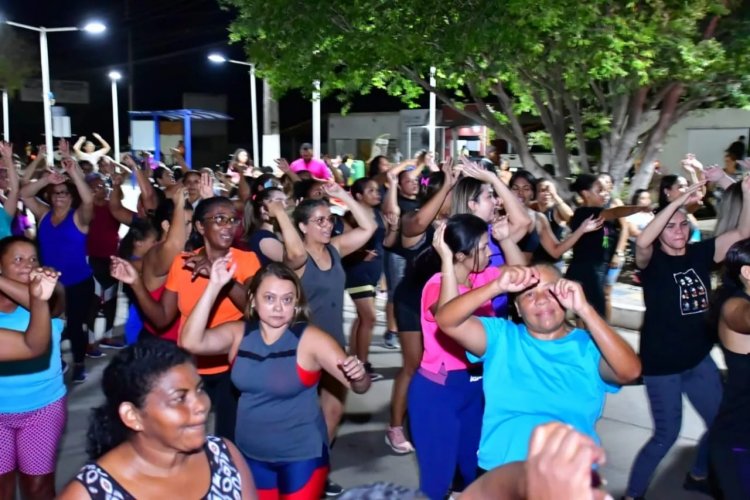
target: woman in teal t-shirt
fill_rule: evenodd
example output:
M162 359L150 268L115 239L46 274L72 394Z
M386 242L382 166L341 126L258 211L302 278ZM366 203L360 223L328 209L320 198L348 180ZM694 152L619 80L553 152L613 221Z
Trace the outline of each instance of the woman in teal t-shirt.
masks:
M483 361L485 406L478 459L480 469L488 470L510 462L526 459L531 433L536 426L552 421L560 421L595 439L595 424L602 412L606 392L615 392L618 385L632 381L640 375L641 365L636 352L599 315L587 301L580 284L562 279L558 270L547 264L533 267L503 267L497 280L453 299L436 314L437 322L442 331L465 348L470 361ZM513 293L523 325L499 318L473 316L475 310L484 303L500 293ZM564 318L569 309L585 323L587 330L569 327Z

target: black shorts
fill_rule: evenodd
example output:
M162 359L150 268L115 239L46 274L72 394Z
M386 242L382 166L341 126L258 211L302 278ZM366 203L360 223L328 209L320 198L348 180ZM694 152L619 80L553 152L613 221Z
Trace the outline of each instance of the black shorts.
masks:
M421 332L421 290L418 290L408 284L407 280L403 280L396 288L394 295L394 311L398 332Z

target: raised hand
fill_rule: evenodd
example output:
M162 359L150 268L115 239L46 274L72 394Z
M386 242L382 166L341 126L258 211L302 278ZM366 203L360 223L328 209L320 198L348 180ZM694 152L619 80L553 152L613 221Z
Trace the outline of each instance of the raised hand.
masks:
M390 168L386 173L386 179L387 177L389 187L394 188L394 190L398 183L398 173L396 173L394 168Z
M338 361L338 365L346 377L350 381L361 381L366 375L366 371L363 363L359 359L354 356L350 356L342 361Z
M129 285L134 284L139 278L138 273L131 263L124 259L113 256L111 258L110 271L110 275L115 279Z
M215 285L222 286L226 285L233 277L237 269L237 264L232 258L231 254L220 258L212 263L210 273L210 283Z
M42 158L46 157L47 153L47 150L46 145L42 144L44 145L39 145L37 149L38 149L38 156Z
M592 439L578 432L570 426L555 422L536 427L532 435L529 447L529 454L525 465L527 498L538 500L569 499L594 500L604 500L607 496L605 491L596 489L592 484L592 468L595 464L603 465L605 461L604 451L594 443Z
M382 213L384 218L389 227L398 230L400 223L400 214L393 212L386 213Z
M265 202L264 205L268 213L269 217L275 219L279 217L282 213L286 213L286 205L284 201L278 200L274 200Z
M492 227L492 236L496 241L500 242L509 237L510 235L510 229L509 222L507 216L500 216L493 222Z
M175 204L175 208L179 204L184 204L187 196L187 191L183 185L176 183L165 190L168 195L170 200Z
M199 276L210 277L212 265L212 263L205 254L201 253L195 254L185 254L181 256L185 261L184 266L188 269L192 270L192 281L195 281Z
M587 233L599 230L602 226L604 222L604 219L600 217L596 218L592 215L583 221L581 227L583 227L583 232ZM650 212L650 206L645 208L649 208Z
M564 279L560 279L551 287L550 291L552 294L565 309L570 310L578 314L588 305L586 298L581 285L577 282Z
M122 163L132 170L134 173L138 167L135 161L130 154L126 153L124 154L123 154L121 159Z
M445 235L446 223L440 223L436 229L434 235L432 245L435 250L443 262L453 262L453 253L445 241Z
M464 175L468 177L474 178L482 182L486 183L490 183L495 175L478 165L477 163L472 161L465 157L461 157L462 165L461 169Z
M511 266L504 266L500 268L501 275L497 278L496 283L501 292L498 293L518 292L537 284L539 281L539 273L537 269L533 267Z
M445 182L450 184L450 186L454 186L457 182L459 178L461 173L461 169L454 169L454 163L452 157L447 156L442 165L441 169L445 176Z
M323 184L322 188L325 193L329 196L335 198L341 198L347 194L345 190L341 186L334 182L330 181Z
M712 182L718 182L723 178L725 174L723 169L715 164L708 167L704 170L704 174L707 181Z
M62 159L61 164L64 170L71 178L80 173L77 162L71 157L67 156Z
M706 182L705 180L698 182L693 184L687 187L685 191L677 198L674 201L678 202L682 206L700 202L702 195L701 189L705 186Z
M29 290L31 297L45 301L50 299L55 289L59 276L62 274L50 268L44 268L40 267L33 270L30 274Z
M66 179L64 175L55 171L51 171L45 174L45 178L48 180L49 184L58 185L64 183Z
M6 141L0 141L0 155L4 161L12 165L13 153L13 147L12 143L4 142Z
M62 138L58 140L58 149L60 152L63 158L71 157L70 156L70 147L68 141ZM85 137L86 136L82 137L83 141L85 141Z
M199 192L202 199L210 198L214 196L214 181L213 176L207 173L201 173L200 180Z
M284 173L289 173L291 170L290 166L288 162L285 158L281 158L274 160L276 164L280 171Z

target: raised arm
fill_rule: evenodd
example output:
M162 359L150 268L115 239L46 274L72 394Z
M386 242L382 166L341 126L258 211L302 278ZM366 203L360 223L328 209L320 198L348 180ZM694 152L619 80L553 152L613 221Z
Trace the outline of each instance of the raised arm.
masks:
M540 243L549 254L556 259L561 258L563 254L573 247L578 240L585 234L600 229L604 221L602 218L595 218L591 216L584 220L580 226L561 242L557 238L552 231L550 224L546 217L541 216L537 216L537 228L540 238Z
M116 220L122 224L131 225L136 214L123 206L122 201L124 197L122 189L123 176L119 174L114 174L112 178L113 182L113 188L109 200L109 208L111 213Z
M130 262L118 257L112 257L112 262L110 272L112 277L130 286L142 311L148 320L156 329L163 330L169 327L173 322L177 316L178 312L177 301L177 294L170 290L164 290L160 301L156 301L145 287L141 278Z
M20 196L24 203L32 212L38 223L45 214L50 210L49 206L37 197L40 192L48 186L52 184L58 185L65 182L65 178L60 174L56 172L48 172L40 179L23 186L20 191Z
M340 186L330 181L323 186L325 192L330 196L335 197L343 201L356 221L358 227L353 229L333 238L331 242L337 249L342 257L348 255L364 246L372 236L377 228L376 222L354 198Z
M204 291L188 318L182 326L177 344L193 354L210 355L234 353L233 347L239 344L243 334L243 322L229 322L214 328L207 329L207 322L216 301L223 289L229 286L237 269L237 264L232 260L231 255L217 259L212 265L209 282Z
M111 146L97 133L93 133L92 135L96 138L102 147L98 150L97 149L97 153L101 155L105 155L111 150Z
M0 291L22 307L30 310L31 306L31 300L28 285L0 275ZM64 313L65 307L65 293L63 285L57 281L54 291L49 299L50 309L50 313L52 317L59 317ZM55 273L55 270L51 268L43 268L51 273Z
M273 201L266 204L266 209L271 217L276 220L282 235L283 241L282 255L280 261L282 261L292 269L299 269L304 265L307 259L307 253L301 238L298 232L285 209L284 204L280 201Z
M492 237L499 245L503 253L504 260L506 265L515 266L526 266L528 260L518 245L511 236L509 223L507 217L499 217L492 225Z
M601 212L600 217L606 221L610 221L623 218L633 214L646 211L650 211L650 208L636 205L625 205L623 206L614 207L606 209Z
M28 164L24 170L23 174L23 178L21 180L21 185L24 186L31 182L38 167L45 164L44 161L46 158L46 146L41 144L38 148L38 152L37 155L32 162Z
M144 258L144 276L149 273L147 279L150 283L150 278L162 278L167 275L174 259L184 248L188 233L188 223L186 219L185 202L185 190L181 185L179 188L174 190L171 194L170 198L174 204L174 209L165 241L161 245L157 245L147 252Z
M388 184L385 197L382 206L382 211L385 213L400 213L400 209L398 205L398 173L396 173L394 169L390 169L386 174L388 180Z
M0 361L9 361L29 359L39 356L47 350L50 342L51 332L51 321L48 301L55 288L59 273L39 268L32 273L30 282L27 290L30 297L30 320L25 332L21 333L17 331L5 329L0 329Z
M738 241L750 237L750 177L745 177L741 186L743 199L742 208L738 224L736 229L723 233L716 237L715 245L714 262L718 263L723 261L729 248Z
M474 289L453 299L438 310L435 318L440 330L456 341L465 349L476 356L481 358L485 353L487 344L485 330L480 320L472 315L484 303L503 293L521 291L539 280L538 272L535 268L506 266L501 269L501 273L499 278L479 288Z
M80 136L76 142L73 146L73 150L76 156L80 157L83 153L81 149L86 140L86 136Z
M17 212L19 196L19 189L20 189L18 173L13 162L13 152L12 144L5 142L0 143L0 153L3 159L3 166L7 169L8 185L8 193L3 208L9 217L13 218Z
M462 157L464 175L475 178L483 182L490 184L502 202L509 221L511 235L517 236L514 241L518 241L526 235L534 222L530 216L529 212L507 186L500 179L497 175Z
M626 384L638 378L641 373L641 363L638 356L630 345L619 335L606 322L587 301L581 285L577 282L561 279L553 285L551 292L565 309L572 311L583 320L587 329L602 355L599 371L602 379L608 382L619 384Z
M62 164L66 172L73 182L78 192L81 202L75 213L75 220L77 224L81 229L85 228L87 229L93 217L94 206L93 199L93 194L85 179L83 174L76 161L69 157L63 159Z
M445 180L439 191L434 195L417 211L408 214L404 214L402 218L402 236L409 238L418 236L424 233L437 216L441 207L457 181L457 177L452 169L452 161L449 157L443 164L442 169L445 175Z
M717 165L713 165L706 168L704 172L704 175L707 180L715 184L722 189L726 190L733 184L735 183L735 179L728 175L722 168Z
M671 218L677 210L696 198L696 193L702 188L700 183L688 187L686 191L674 200L657 214L653 220L646 226L636 240L636 264L640 269L644 269L650 261L653 253L653 245Z

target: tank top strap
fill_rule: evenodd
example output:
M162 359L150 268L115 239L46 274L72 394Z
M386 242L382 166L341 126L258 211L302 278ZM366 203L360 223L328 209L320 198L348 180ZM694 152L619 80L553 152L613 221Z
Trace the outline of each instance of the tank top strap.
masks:
M307 327L308 323L303 321L301 322L297 322L292 324L289 328L289 330L293 333L295 337L300 338Z
M245 322L245 328L244 332L243 337L246 337L253 332L259 329L259 321L255 320L250 320Z

